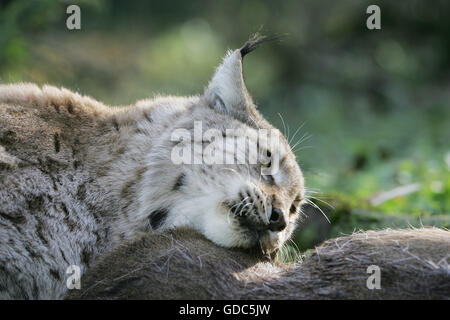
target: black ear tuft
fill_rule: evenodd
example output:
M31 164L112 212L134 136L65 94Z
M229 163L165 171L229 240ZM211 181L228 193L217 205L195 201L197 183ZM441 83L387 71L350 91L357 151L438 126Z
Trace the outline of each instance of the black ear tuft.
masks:
M263 36L258 33L254 33L249 39L241 48L240 51L242 59L246 54L247 54L254 50L261 44L266 42L279 40L284 38L287 36L286 34L269 37Z

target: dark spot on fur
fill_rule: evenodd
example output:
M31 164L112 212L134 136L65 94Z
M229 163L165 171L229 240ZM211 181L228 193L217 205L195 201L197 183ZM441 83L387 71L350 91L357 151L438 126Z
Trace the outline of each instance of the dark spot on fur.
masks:
M42 210L43 207L45 203L44 197L41 195L39 195L28 201L29 210L34 212L37 211Z
M84 182L83 184L81 184L78 188L77 193L77 197L79 200L83 200L85 199L86 191L86 187Z
M122 146L117 149L116 150L115 154L117 155L121 155L125 153L126 149L124 146Z
M5 170L10 168L11 166L8 164L4 163L0 163L0 170Z
M168 213L168 209L164 208L162 208L152 212L149 216L150 226L151 224L152 229L158 229L164 222L167 217Z
M43 225L41 221L38 221L36 231L39 238L44 245L46 245L48 244L48 240L45 238L43 230L42 231Z
M174 185L173 190L175 191L180 190L180 188L184 185L185 181L185 175L183 174L181 174L177 179Z
M130 180L125 183L121 191L121 196L123 197L127 197L132 194L131 189L134 184L134 180Z
M64 222L67 226L69 230L69 232L73 232L76 228L77 226L76 221L72 220L70 217L69 211L67 207L64 203L61 203L61 208L64 213L64 218L63 220Z
M75 170L79 168L78 167L81 165L81 161L77 160L76 160L73 162L73 166Z
M152 122L153 121L150 116L149 116L147 112L144 111L143 113L145 118L148 122Z
M121 191L121 196L125 198L130 198L133 194L133 186L137 184L142 178L142 175L146 170L145 166L136 170L135 179L125 182ZM126 205L125 208L129 206L127 205Z
M0 135L0 144L2 144L6 146L11 144L15 141L13 141L16 135L16 133L10 130L6 130L8 131L2 132L4 133Z
M52 101L50 105L55 109L57 113L60 113L60 109L59 105L53 102Z
M67 105L67 109L70 114L74 114L74 106L72 101L69 101Z
M103 177L107 175L109 171L109 167L101 167L97 172L97 176L99 177Z
M69 212L67 206L63 203L61 203L61 205L63 212L67 215L69 215Z
M70 263L68 261L66 256L65 255L64 251L60 248L59 250L64 261L69 265Z
M95 235L96 239L96 243L98 243L101 239L101 237L99 233L99 230L94 230L93 233Z
M120 129L119 123L118 122L116 118L113 118L113 119L112 123L114 127L116 130L117 131L121 130Z
M81 262L87 266L89 265L91 257L91 252L86 249L83 249L83 250L81 254Z
M77 147L78 146L80 145L80 141L78 137L75 137L74 142L71 148L72 150L72 157L75 157L78 152Z
M49 271L52 276L57 280L59 280L57 281L61 280L61 277L58 271L54 269L50 269Z
M52 176L59 171L68 167L68 163L65 162L58 159L48 156L43 160L39 158L38 159L39 165L39 169L43 172L47 174Z
M142 177L143 173L148 169L146 167L142 167L138 169L137 168L136 175L136 180L139 181Z
M51 175L50 176L50 177L52 181L53 189L56 191L58 191L58 187L56 179Z
M129 211L130 206L134 205L133 204L133 200L129 199L128 198L128 202L127 200L126 202L122 207L122 214L125 218L129 218L129 214L130 210ZM128 221L130 220L128 219L127 219Z
M70 219L67 216L66 218L65 216L64 221L66 224L69 230L69 232L73 232L74 231L76 226L74 222Z
M22 224L26 223L26 219L23 215L17 214L13 215L7 214L5 213L0 211L0 217L4 219L9 221L14 224Z
M59 137L58 133L55 133L54 136L54 144L55 152L58 153L60 152L60 144Z
M25 249L30 255L33 259L40 258L40 254L39 256L36 251L32 248L31 248L29 244L24 244L24 247Z

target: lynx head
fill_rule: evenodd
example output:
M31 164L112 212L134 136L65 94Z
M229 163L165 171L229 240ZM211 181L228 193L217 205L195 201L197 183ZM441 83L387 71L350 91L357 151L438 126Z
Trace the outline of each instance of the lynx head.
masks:
M172 140L171 150L160 148L159 153L152 158L152 162L158 169L151 170L152 176L146 181L154 181L164 171L166 188L161 188L146 197L153 206L147 210L153 229L186 225L198 230L215 243L227 247L260 247L264 253L273 253L289 238L294 230L304 196L304 178L293 153L285 137L274 127L267 122L257 110L245 86L242 71L242 61L244 56L262 42L268 40L254 37L240 49L228 52L202 96L193 102L186 115L177 120L170 135L165 137L163 143Z

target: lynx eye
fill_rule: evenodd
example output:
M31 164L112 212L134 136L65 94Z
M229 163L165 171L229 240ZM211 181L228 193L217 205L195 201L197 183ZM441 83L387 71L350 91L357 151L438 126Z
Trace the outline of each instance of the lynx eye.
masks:
M264 181L273 185L275 182L273 175L269 174L265 175L266 174L262 174L262 177ZM271 168L272 163L270 158L268 162L269 163L262 163L261 166L266 169ZM270 151L267 151L267 155L269 156L271 155Z

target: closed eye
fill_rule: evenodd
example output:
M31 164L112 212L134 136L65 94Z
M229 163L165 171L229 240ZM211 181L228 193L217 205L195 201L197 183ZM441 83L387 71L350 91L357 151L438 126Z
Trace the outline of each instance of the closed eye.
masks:
M270 168L272 164L271 157L272 155L270 151L268 150L267 149L266 154L267 160L270 160L266 163L261 164L264 166L262 167L269 168Z
M272 164L271 160L269 160L269 162L265 164L262 164L262 166L266 168L270 168Z

